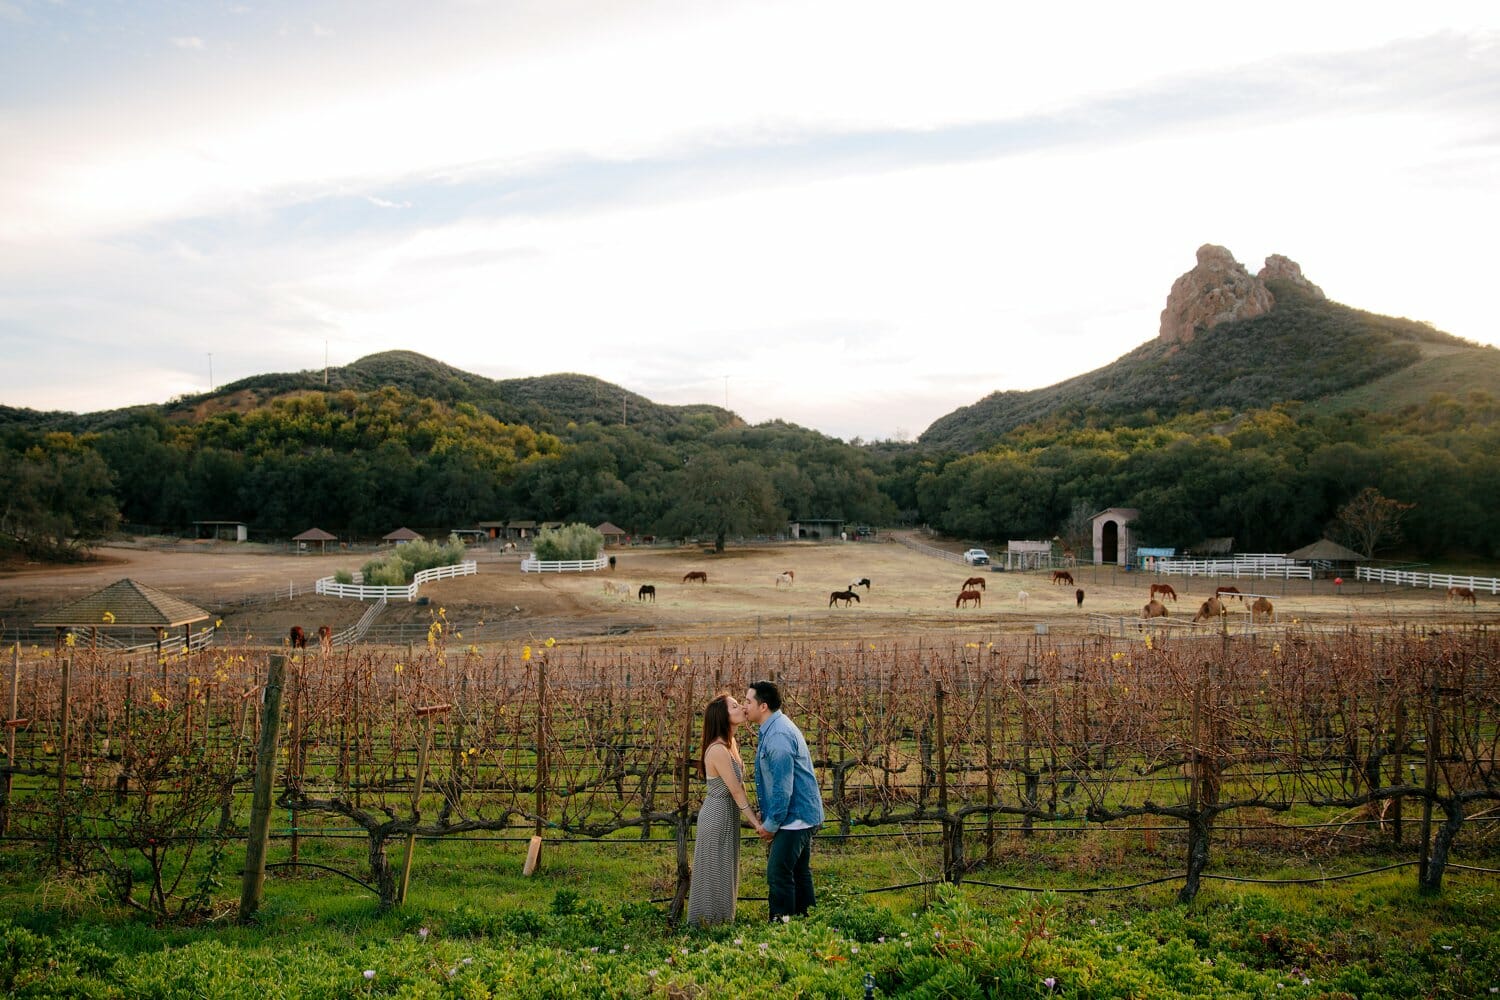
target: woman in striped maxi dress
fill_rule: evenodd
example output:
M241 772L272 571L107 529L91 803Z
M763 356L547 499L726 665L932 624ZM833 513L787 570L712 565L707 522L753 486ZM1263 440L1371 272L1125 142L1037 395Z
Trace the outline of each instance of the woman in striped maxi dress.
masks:
M745 817L758 833L763 828L750 807L743 781L743 765L735 735L736 728L747 719L742 705L730 695L722 694L713 699L705 709L699 776L706 779L707 788L698 819L689 887L688 922L702 926L734 920L738 890L741 817Z

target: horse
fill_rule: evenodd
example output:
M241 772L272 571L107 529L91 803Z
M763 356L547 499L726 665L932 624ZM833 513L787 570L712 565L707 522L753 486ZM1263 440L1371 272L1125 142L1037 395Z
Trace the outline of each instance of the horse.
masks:
M333 644L333 634L330 626L326 624L318 626L318 634L320 647L324 653L330 652Z
M1203 602L1193 620L1196 623L1206 621L1225 614L1224 605L1216 595Z
M1472 605L1477 605L1477 598L1473 589L1468 587L1456 586L1450 586L1447 590L1447 601L1460 600L1466 600Z
M506 553L516 551L517 547L515 542L511 541L506 541L502 547L502 553Z
M637 601L644 601L649 597L654 604L656 597L656 587L648 584L639 586L637 597Z
M1269 622L1275 622L1274 607L1271 601L1264 597L1258 597L1251 606L1251 617L1253 622L1263 619Z
M698 582L706 584L708 580L707 572L703 571L689 571L683 578L683 583Z
M1071 573L1065 570L1053 570L1052 575L1051 582L1055 585L1060 583L1072 586L1075 582Z
M289 634L289 641L292 649L305 649L307 645L307 641L303 629L299 626L295 625L291 627Z
M779 588L783 584L789 587L794 586L794 576L790 570L779 574L775 579L775 586Z
M1026 607L1029 596L1028 592L1021 590L1017 592L1016 597L1020 605L1023 609Z
M971 603L978 607L982 607L982 595L980 591L969 589L965 589L959 593L955 602L955 609Z
M1237 598L1243 603L1244 599L1238 588L1233 586L1224 585L1216 588L1215 597L1224 599Z
M1169 615L1168 609L1159 601L1153 598L1145 606L1143 610L1142 617L1148 620L1152 618L1159 617L1167 618Z
M845 607L851 606L851 602L856 603L860 602L860 597L851 590L835 592L830 593L829 604L830 607L835 606L836 602L842 601Z
M1178 600L1178 596L1173 587L1169 584L1150 584L1149 599L1154 601L1158 596L1169 597L1175 602Z
M1085 599L1085 591L1080 588L1075 590L1075 596L1076 604L1080 609Z
M987 589L985 580L981 577L970 577L963 582L962 589L970 589L977 588L982 591Z
M851 590L857 586L862 586L869 592L871 585L870 578L864 577L850 582L849 588Z

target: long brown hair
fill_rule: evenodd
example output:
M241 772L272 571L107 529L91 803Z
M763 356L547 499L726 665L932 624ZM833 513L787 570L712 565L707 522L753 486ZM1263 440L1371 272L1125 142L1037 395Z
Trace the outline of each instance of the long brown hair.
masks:
M727 747L731 740L731 726L727 703L728 697L727 693L721 693L708 703L705 709L700 754L698 764L698 774L701 780L706 778L705 758L708 747L715 742L723 742Z

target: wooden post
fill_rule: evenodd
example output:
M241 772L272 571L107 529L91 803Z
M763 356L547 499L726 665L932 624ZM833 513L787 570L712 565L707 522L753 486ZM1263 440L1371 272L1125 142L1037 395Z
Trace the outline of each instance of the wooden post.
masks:
M300 790L303 773L302 760L303 743L301 707L306 654L305 649L300 656L294 654L292 678L292 713L291 744L289 748L289 772ZM291 826L290 859L293 864L300 860L300 824L297 810L293 808L290 812Z
M20 644L18 640L12 647L12 676L9 700L9 707L5 722L6 734L6 763L8 768L15 766L16 741L16 730L19 726L18 715L18 702L20 659L19 654ZM7 769L0 790L0 837L5 836L8 832L13 774Z
M948 814L947 760L945 730L945 692L940 680L935 682L935 727L938 811L941 816L944 881L956 882L962 879L960 872L962 855L961 830Z
M423 719L423 737L418 756L417 768L411 802L413 828L407 835L402 867L395 900L397 905L405 904L417 835L415 828L421 819L420 801L424 788L432 739L432 719L434 714L448 710L449 705L420 706L415 712Z
M1398 690L1395 712L1392 775L1392 785L1399 785L1405 782L1403 751L1406 734L1406 712L1404 692ZM1401 846L1403 834L1402 799L1399 795L1392 803L1392 841L1395 846Z
M523 865L522 875L530 876L538 870L540 865L546 803L546 788L548 764L546 724L547 712L547 685L546 658L539 659L537 670L536 774L534 833L529 843L526 860Z
M1425 776L1424 784L1426 794L1423 800L1421 838L1422 842L1419 869L1419 889L1425 892L1429 883L1428 872L1431 859L1431 837L1432 803L1436 790L1436 763L1439 735L1438 686L1435 674L1430 680L1430 695L1429 714L1426 733Z
M994 859L994 813L995 783L993 753L993 715L992 668L986 667L986 674L982 687L984 702L984 707L986 794L986 864L992 864Z
M262 901L272 805L272 794L281 721L281 705L286 659L283 654L271 654L269 675L262 695L263 715L257 752L251 813L243 877L239 919L241 923L252 921Z
M690 823L689 781L693 723L695 716L693 701L694 676L690 674L683 706L683 719L677 775L678 792L676 832L676 851L677 859L676 886L669 921L674 926L679 922L687 905L690 886L690 872L688 838Z
M73 660L71 656L63 660L62 669L60 716L60 730L58 744L57 809L53 860L55 866L60 867L62 860L62 845L65 831L66 813L67 764L69 748L70 724L70 691Z

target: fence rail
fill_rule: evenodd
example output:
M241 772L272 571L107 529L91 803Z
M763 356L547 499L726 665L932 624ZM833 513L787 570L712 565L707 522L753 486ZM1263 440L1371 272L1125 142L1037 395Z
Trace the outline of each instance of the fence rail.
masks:
M1477 592L1482 590L1492 594L1500 593L1500 578L1431 573L1366 567L1357 567L1356 579L1423 588L1466 587Z
M1313 567L1279 557L1258 557L1249 559L1215 560L1191 560L1157 559L1149 572L1170 576L1175 575L1242 578L1252 578L1313 579Z
M320 595L361 600L372 599L402 599L412 601L424 583L477 574L477 562L471 561L419 571L415 575L411 584L404 586L367 586L361 583L339 584L334 577L321 578L316 582L315 592Z
M607 556L601 556L593 560L571 560L549 561L538 560L533 556L522 561L520 565L522 573L571 572L584 572L595 571L605 568L610 564Z

